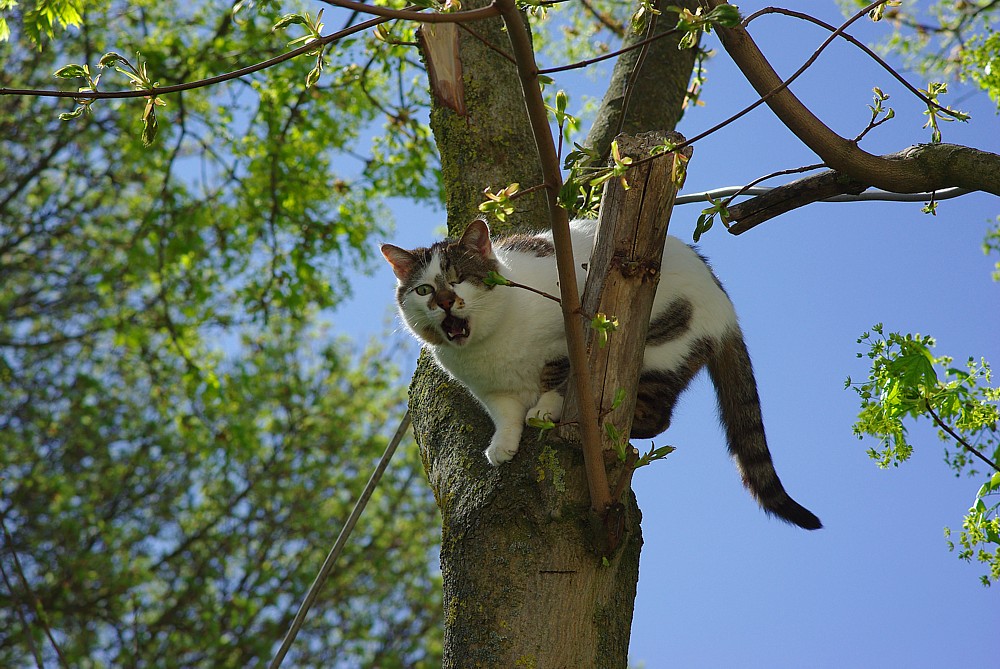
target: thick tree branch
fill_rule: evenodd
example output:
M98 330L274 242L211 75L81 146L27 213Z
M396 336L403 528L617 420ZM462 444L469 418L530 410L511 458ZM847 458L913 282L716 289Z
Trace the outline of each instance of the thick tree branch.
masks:
M995 166L992 175L981 170L969 172L948 170L942 173L936 170L940 163L934 162L934 169L927 161L914 159L920 154L910 149L895 156L876 156L864 151L851 141L837 135L807 108L783 83L745 29L716 27L722 44L747 79L779 119L830 167L850 178L892 192L908 192L929 191L954 186L1000 194L996 168L1000 161L1000 156L962 147L954 147L948 151L950 156L941 158L947 165L956 160L975 162ZM706 7L712 8L726 3L721 0L702 0ZM963 155L963 151L975 153Z
M926 175L932 184L926 191L931 192L943 188L953 186L970 190L980 190L1000 196L1000 155L962 146L949 144L923 144L910 147L898 153L880 157L888 162L905 165L915 173ZM736 223L728 230L733 234L741 234L761 223L793 209L844 194L860 194L871 186L882 187L878 184L864 181L839 171L833 170L814 175L771 190L767 193L728 208L729 219ZM911 192L922 192L921 188Z

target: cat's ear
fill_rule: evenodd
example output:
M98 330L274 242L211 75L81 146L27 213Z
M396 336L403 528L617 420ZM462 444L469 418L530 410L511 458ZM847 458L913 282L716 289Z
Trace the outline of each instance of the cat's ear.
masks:
M401 281L407 281L418 263L418 259L410 252L391 244L382 244L380 248L383 255L390 264L396 277Z
M459 243L474 249L477 253L485 258L494 258L492 250L492 246L490 238L490 232L487 223L481 219L475 219L466 229L461 238Z

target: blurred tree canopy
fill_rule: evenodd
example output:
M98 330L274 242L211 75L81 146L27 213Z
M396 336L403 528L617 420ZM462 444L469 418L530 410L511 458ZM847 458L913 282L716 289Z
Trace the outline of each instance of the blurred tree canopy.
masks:
M427 130L413 118L413 64L395 47L368 50L368 37L342 41L327 57L327 76L306 90L309 57L224 85L173 94L159 110L157 141L145 148L140 138L142 100L99 101L77 120L58 120L75 105L70 99L0 96L0 401L0 512L6 532L0 552L0 667L57 664L46 626L69 666L242 667L261 664L271 656L406 406L396 370L383 361L388 353L336 340L323 326L330 308L350 294L351 273L367 266L369 234L387 230L386 196L437 197L437 183ZM439 539L437 514L413 443L398 454L288 661L296 666L435 666L440 652L440 592L434 557ZM240 10L211 3L144 2L2 4L11 39L0 43L0 87L53 88L55 71L69 62L96 64L103 53L116 50L158 77L180 82L207 77L281 53L290 37L270 32L279 8L266 5ZM127 88L127 78L107 68L101 89Z

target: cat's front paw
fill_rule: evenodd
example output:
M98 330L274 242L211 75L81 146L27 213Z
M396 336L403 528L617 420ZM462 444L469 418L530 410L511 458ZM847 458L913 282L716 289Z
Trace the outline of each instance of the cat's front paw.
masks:
M500 434L494 436L489 446L485 452L486 457L491 465L496 467L511 460L517 452L519 445L519 439L512 440L503 438Z
M536 404L528 410L524 420L526 424L531 425L531 420L536 419L544 421L548 421L557 422L561 416L564 398L561 394L553 390L542 393Z

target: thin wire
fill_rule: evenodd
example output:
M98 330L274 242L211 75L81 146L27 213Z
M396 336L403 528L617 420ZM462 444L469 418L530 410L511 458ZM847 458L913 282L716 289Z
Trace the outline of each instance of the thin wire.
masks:
M395 451L410 425L410 414L407 410L397 429L346 522L314 581L310 587L276 655L269 665L269 669L278 669L296 637L308 612L333 568L348 539Z
M967 194L971 190L957 187L953 187L932 192L910 193L894 193L877 189L869 190L857 195L844 194L821 200L823 202L887 201L910 202L923 202L931 199L938 200L944 200ZM697 193L680 195L675 199L675 204L687 204L699 202L703 203L709 200L732 196L736 194L754 196L763 195L774 189L770 187L759 187L746 188L739 186L730 186Z

